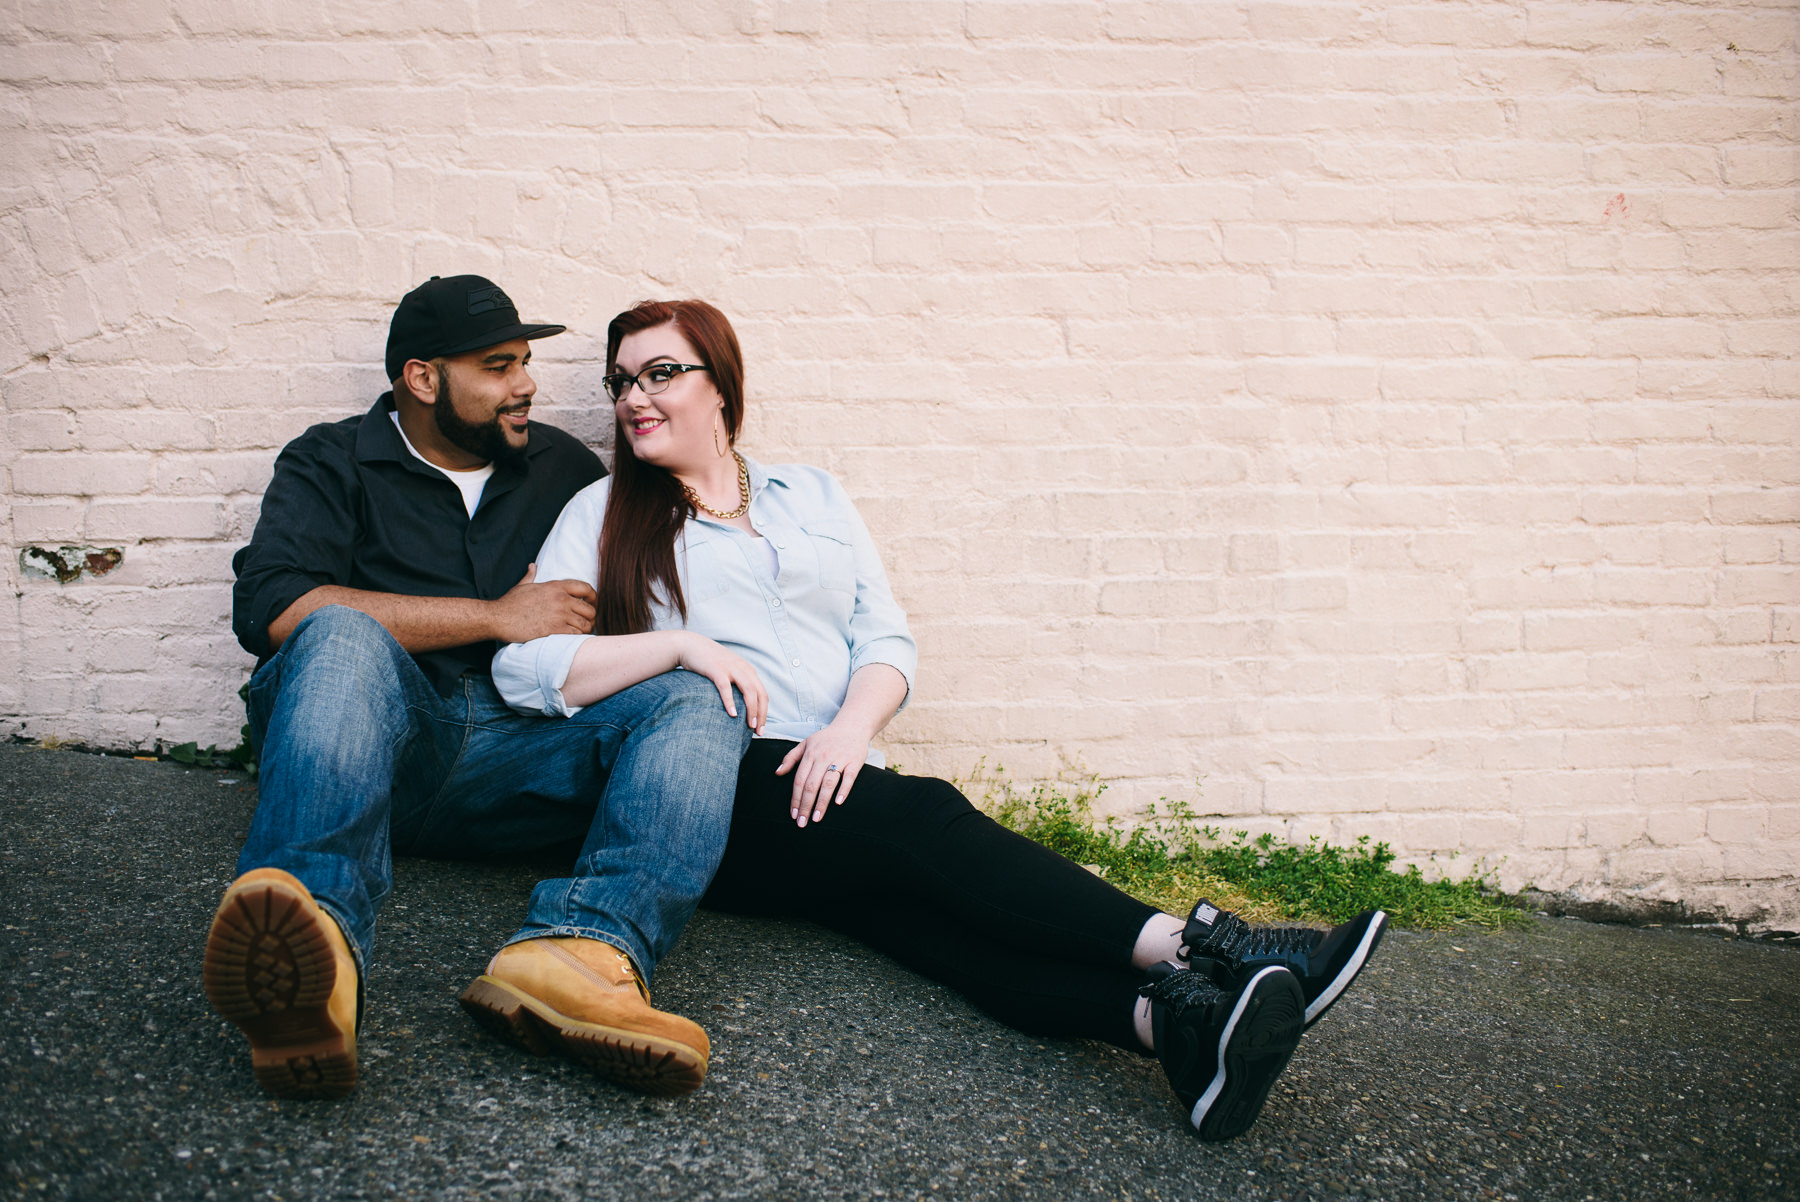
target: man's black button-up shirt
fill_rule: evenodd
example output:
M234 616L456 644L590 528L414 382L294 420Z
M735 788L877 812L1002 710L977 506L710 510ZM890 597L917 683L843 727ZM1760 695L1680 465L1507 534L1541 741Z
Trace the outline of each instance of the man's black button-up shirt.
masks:
M521 580L564 505L577 492L606 473L597 456L573 436L537 422L531 423L524 468L497 463L471 519L456 484L408 451L392 418L392 393L386 393L365 415L311 428L281 451L250 543L234 556L233 628L241 644L261 662L270 656L268 625L309 590L328 585L411 596L497 599ZM487 673L496 644L485 642L414 655L439 692L447 694L463 672Z

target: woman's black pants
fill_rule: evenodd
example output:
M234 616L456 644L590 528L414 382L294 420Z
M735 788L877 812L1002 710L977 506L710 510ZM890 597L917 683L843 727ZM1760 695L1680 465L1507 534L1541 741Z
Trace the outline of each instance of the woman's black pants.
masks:
M1136 989L1148 978L1129 963L1139 931L1155 911L1063 857L998 825L945 781L865 766L844 803L802 830L789 815L792 777L774 774L793 742L758 738L742 761L728 847L705 903L735 913L808 919L847 934L922 974L950 985L997 1019L1031 1035L1097 1038L1131 1050L1141 1050L1131 1022Z

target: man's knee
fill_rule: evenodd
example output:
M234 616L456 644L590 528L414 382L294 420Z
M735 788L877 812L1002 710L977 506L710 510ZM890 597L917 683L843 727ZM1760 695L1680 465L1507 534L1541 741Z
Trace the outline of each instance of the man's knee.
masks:
M750 735L744 715L745 705L741 696L734 691L734 704L739 716L733 717L727 712L716 686L704 676L685 671L671 671L644 683L657 690L652 719L659 725L677 725L695 736L722 742L735 749L738 756L749 746Z
M342 707L363 716L369 710L403 703L406 652L376 619L349 607L333 605L315 611L300 622L280 649L279 691L298 690L310 699Z
M366 613L347 606L334 604L320 607L301 620L283 643L281 650L286 653L299 648L309 648L315 644L332 643L353 647L363 646L386 654L389 647L399 649L398 643L381 623Z

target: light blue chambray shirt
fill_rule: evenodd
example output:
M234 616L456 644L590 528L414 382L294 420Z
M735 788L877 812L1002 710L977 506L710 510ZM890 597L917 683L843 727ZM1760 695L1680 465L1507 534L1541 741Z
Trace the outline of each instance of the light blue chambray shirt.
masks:
M842 706L851 674L871 662L891 665L905 677L910 695L917 660L916 646L865 525L841 485L828 472L801 464L764 468L746 457L753 493L748 517L764 540L702 516L687 520L676 542L677 567L687 604L686 627L731 649L753 665L770 696L763 736L800 741L828 724ZM554 635L500 649L491 665L494 683L509 705L523 712L551 716L574 714L561 691L584 635ZM599 536L611 481L606 477L571 498L537 556L537 580L597 581ZM682 629L678 610L652 602L653 629ZM871 748L868 762L882 767L885 758ZM767 549L774 549L779 571L771 573Z

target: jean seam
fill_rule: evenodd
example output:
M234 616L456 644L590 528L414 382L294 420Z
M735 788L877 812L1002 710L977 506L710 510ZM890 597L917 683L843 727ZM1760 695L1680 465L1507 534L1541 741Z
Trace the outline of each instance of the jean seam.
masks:
M465 717L460 724L462 733L456 752L441 781L438 789L424 805L424 817L419 826L419 834L421 838L432 828L446 801L446 797L468 752L472 732L476 727L472 717L474 710L474 700L465 677L458 682L462 690ZM408 704L409 712L418 712L429 722L433 718L424 708Z
M250 727L256 751L261 755L267 724L267 720L273 708L272 704L262 706L264 722L257 722L257 697L270 694L272 689L274 695L278 696L285 671L285 666L279 650L263 667L252 674L245 695L245 717ZM269 669L266 683L259 688L256 681Z
M477 730L510 738L528 738L542 733L549 737L559 736L561 731L553 727L534 727L522 730L471 719L464 724L469 731ZM629 735L634 728L614 722L591 722L583 728L589 731L614 731ZM559 717L540 719L547 723L565 721Z

